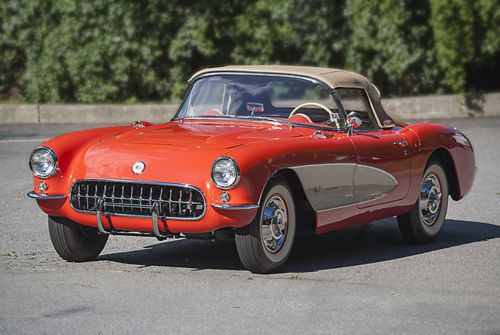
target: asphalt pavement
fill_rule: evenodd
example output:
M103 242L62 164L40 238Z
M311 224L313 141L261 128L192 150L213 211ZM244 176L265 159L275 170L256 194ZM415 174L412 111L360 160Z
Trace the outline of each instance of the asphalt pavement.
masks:
M472 192L460 202L450 201L447 221L440 236L433 244L422 246L407 245L401 238L393 218L320 236L304 235L298 237L289 261L280 273L269 275L254 275L242 268L234 244L229 243L178 239L160 242L152 238L111 237L98 261L86 263L68 263L59 258L51 246L47 228L47 218L25 194L34 188L27 162L29 154L42 140L67 131L91 127L87 125L0 125L0 334L107 334L142 333L187 334L200 333L223 334L227 333L260 334L500 334L500 118L459 119L445 122L458 127L470 138L476 152L478 172Z

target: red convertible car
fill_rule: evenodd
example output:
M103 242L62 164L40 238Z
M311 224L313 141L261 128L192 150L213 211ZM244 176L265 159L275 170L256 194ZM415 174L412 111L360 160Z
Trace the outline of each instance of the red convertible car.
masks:
M384 111L377 88L361 75L340 69L284 66L229 66L202 70L192 77L186 96L177 113L168 123L155 125L139 120L128 126L94 129L66 134L45 142L32 153L29 164L34 176L34 190L28 194L48 216L50 238L57 253L66 260L76 262L94 260L104 248L109 235L153 236L161 240L170 237L202 238L234 238L241 262L250 271L267 274L285 263L291 251L297 230L312 229L318 234L387 217L396 216L403 238L412 243L430 243L441 230L446 214L449 196L458 201L470 190L475 176L475 161L473 149L467 137L457 129L440 124L424 123L410 125L394 120Z

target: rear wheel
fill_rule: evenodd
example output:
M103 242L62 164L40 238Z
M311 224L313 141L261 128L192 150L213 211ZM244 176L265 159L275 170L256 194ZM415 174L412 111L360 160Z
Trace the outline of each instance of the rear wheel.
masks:
M446 216L448 201L448 185L446 175L440 163L436 161L431 161L426 168L422 182L418 199L411 211L403 215L397 217L400 231L405 240L411 243L425 244L433 241L440 231L444 222Z
M291 190L286 181L280 178L276 178L268 184L262 198L259 210L254 220L247 229L237 232L235 238L237 248L240 260L245 267L249 270L256 273L269 273L275 270L285 263L291 251L294 240L296 228L296 218L294 202Z
M49 234L53 245L57 253L65 260L73 262L81 262L93 260L99 255L104 248L108 239L108 235L99 234L96 228L84 226L64 218L49 217L48 220Z

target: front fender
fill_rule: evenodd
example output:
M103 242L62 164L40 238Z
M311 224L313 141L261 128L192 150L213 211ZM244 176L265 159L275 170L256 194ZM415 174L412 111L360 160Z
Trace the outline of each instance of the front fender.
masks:
M56 154L58 160L56 173L48 179L40 179L34 175L34 186L35 193L38 193L37 186L40 181L45 181L48 187L47 194L51 195L56 194L66 194L68 189L68 184L72 178L73 165L78 164L80 160L79 156L83 154L88 146L96 142L100 139L106 136L110 136L118 134L130 129L131 127L121 126L117 127L98 128L73 132L62 135L43 142L40 146L45 146L51 148Z
M273 175L281 170L304 165L334 163L351 163L356 161L355 151L352 143L344 134L325 138L316 138L307 136L285 139L276 139L263 142L248 144L228 151L225 155L232 158L238 163L241 173L240 181L237 186L230 190L231 204L237 205L242 204L259 204L263 191L269 180Z

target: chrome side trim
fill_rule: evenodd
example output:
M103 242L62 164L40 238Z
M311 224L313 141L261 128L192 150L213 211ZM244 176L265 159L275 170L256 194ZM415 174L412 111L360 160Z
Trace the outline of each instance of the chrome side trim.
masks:
M318 212L322 211L366 202L380 198L390 193L396 188L398 184L395 178L385 171L374 167L352 163L328 163L326 164L320 164L299 166L289 168L295 171L303 187L306 196L314 211Z
M171 217L165 216L161 216L160 219L165 219L187 221L193 221L202 219L206 215L207 202L204 194L201 189L195 186L187 184L174 183L160 182L147 181L129 180L105 179L98 179L95 178L91 179L81 179L75 180L72 184L70 188L70 193L76 183L82 181L101 181L114 182L133 183L138 184L157 185L174 186L181 187L190 188L196 191L200 192L204 203L204 209L202 213L198 217L190 218ZM119 216L123 217L144 218L148 216L115 213L111 213L103 212L102 214L106 216ZM86 214L90 214L95 215L95 212L91 211L80 210L75 208L70 201L71 208L77 212Z
M291 169L295 171L303 187L306 196L313 209L319 211L349 205L355 203L354 188L354 174L356 163L329 163L327 164L318 164L293 167Z
M356 203L360 204L381 198L390 193L397 187L398 183L396 179L392 175L381 169L365 165L361 165L357 164L355 168L354 179L355 188L354 190Z
M46 194L38 194L33 191L29 192L28 191L27 195L29 198L41 200L45 200L62 199L66 198L68 196L61 194L50 195Z
M257 209L261 206L258 204L253 204L237 205L235 206L227 204L212 204L212 208L213 207L217 209L230 210L244 210Z

